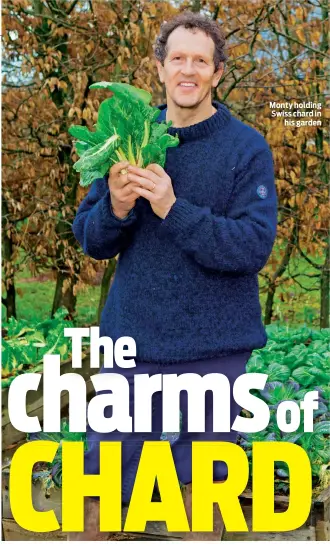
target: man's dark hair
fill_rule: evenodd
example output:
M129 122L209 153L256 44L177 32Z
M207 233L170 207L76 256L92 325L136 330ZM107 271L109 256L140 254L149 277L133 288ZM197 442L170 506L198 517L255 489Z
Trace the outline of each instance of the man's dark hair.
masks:
M156 40L154 48L155 57L163 64L167 53L167 43L169 35L178 27L182 27L193 30L195 29L203 31L207 36L211 37L215 45L214 58L215 71L218 70L220 63L225 63L227 56L225 52L225 40L223 32L218 22L202 14L188 11L184 11L161 25L160 33Z

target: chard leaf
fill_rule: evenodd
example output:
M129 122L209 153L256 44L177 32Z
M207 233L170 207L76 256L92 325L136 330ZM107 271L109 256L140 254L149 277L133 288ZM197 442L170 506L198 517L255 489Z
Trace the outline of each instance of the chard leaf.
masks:
M93 170L81 171L80 176L80 185L84 187L85 187L89 185L95 180L101 178L103 178L106 173L108 172L111 165L111 162L106 162L97 169Z
M167 125L163 122L161 123L153 124L151 129L150 140L150 144L157 142L157 140L167 132Z
M77 141L76 143L75 141L75 147L77 154L81 157L83 153L89 149L90 149L91 145L87 143L81 141Z
M154 144L150 143L142 150L141 149L143 163L144 165L148 165L152 163L157 163L161 165L163 168L162 152L161 148L155 143Z
M326 384L330 383L330 374L329 374L325 372L321 369L317 367L313 367L312 365L309 370L311 374L315 376L316 379L322 383Z
M166 157L165 152L168 147L176 147L179 143L179 137L173 137L168 134L163 134L157 141L153 143L149 143L146 147L142 149L142 154L143 162L146 166L151 163L157 163L163 167L164 167Z
M104 142L97 145L86 151L83 155L74 165L74 169L79 172L97 167L105 163L110 157L112 152L118 147L119 143L119 135L113 135Z
M176 146L180 143L178 137L167 134L167 130L171 123L161 122L156 121L160 114L160 109L150 106L151 95L145 91L126 84L114 82L100 82L89 87L96 89L108 89L113 92L113 96L103 101L99 109L95 132L91 132L85 127L72 126L69 131L71 135L78 139L75 144L77 153L80 158L74 165L74 169L81 173L80 184L85 187L90 184L104 172L103 176L109 169L112 163L128 160L131 164L146 167L151 163L157 163L164 168L167 148Z
M113 82L109 82L103 81L92 84L88 87L91 89L109 89L115 94L120 96L124 99L133 99L142 101L146 104L150 103L152 97L150 93L144 90L125 83Z
M69 133L75 138L76 138L80 141L84 142L93 146L101 143L107 138L108 134L101 131L92 132L85 126L72 125L69 129Z

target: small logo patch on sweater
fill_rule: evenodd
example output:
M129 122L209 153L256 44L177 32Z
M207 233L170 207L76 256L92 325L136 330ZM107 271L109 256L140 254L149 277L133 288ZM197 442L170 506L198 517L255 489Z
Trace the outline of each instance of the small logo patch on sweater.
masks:
M265 199L266 198L268 194L268 190L267 190L266 186L262 185L259 185L257 189L257 193L258 195L261 199Z

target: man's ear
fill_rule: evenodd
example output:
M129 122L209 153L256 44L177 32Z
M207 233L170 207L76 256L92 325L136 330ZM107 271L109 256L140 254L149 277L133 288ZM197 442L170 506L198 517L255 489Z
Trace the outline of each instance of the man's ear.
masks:
M160 61L158 60L156 60L156 64L160 81L162 83L164 83L164 68Z
M218 84L223 74L224 70L224 64L223 62L219 64L219 66L218 70L214 73L212 81L212 87L217 87Z

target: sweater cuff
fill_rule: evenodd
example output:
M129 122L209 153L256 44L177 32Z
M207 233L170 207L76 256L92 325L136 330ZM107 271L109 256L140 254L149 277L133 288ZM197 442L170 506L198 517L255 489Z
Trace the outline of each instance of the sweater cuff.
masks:
M165 235L169 235L175 238L181 234L187 234L187 230L194 224L194 212L195 206L182 198L177 198L175 202L167 215L161 223L160 227L161 233Z
M114 226L119 228L129 226L133 223L136 219L134 208L130 210L129 214L125 217L121 219L114 214L111 204L110 192L109 189L102 199L101 209L102 215L104 220L109 226L114 227Z

